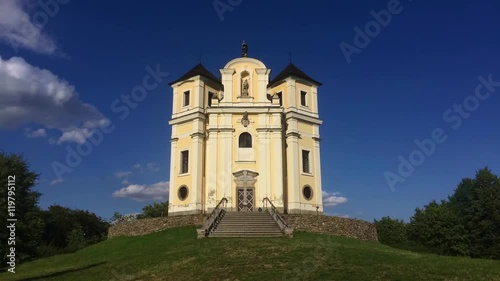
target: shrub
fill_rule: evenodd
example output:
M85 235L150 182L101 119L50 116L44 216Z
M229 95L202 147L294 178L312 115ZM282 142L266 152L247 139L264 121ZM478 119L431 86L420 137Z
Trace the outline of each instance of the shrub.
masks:
M38 247L37 248L37 256L40 257L47 257L51 256L56 255L62 252L61 248L58 247L51 242L52 243L44 244L43 244Z
M451 206L445 200L440 203L433 201L422 209L417 208L415 214L411 219L408 229L408 237L412 240L420 244L436 250L441 254L448 255L469 255L469 242L467 233L461 219Z
M380 221L375 220L375 221L379 242L389 245L394 246L404 244L408 241L407 234L407 226L405 222L401 220L393 219L389 217L383 217Z
M67 238L67 247L65 248L65 252L74 252L83 248L86 246L86 241L83 230L80 226L77 226L70 232Z

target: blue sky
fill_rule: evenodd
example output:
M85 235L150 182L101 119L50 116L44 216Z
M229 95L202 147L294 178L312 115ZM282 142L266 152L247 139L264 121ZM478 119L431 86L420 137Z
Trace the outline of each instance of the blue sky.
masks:
M496 81L500 81L500 25L498 1L448 1L444 3L419 0L385 1L140 1L41 1L53 4L44 8L36 1L0 1L0 151L23 154L42 178L36 188L43 194L40 204L44 208L54 204L89 210L108 219L116 210L122 213L139 212L146 204L166 198L169 178L171 90L168 84L198 63L200 56L204 65L216 75L226 62L240 55L241 41L246 40L249 46L249 56L262 60L271 70L272 78L288 64L290 52L294 64L323 84L319 91L321 126L323 188L328 194L327 213L371 220L387 215L408 220L415 208L450 195L463 177L473 177L476 170L486 166L500 174L500 87ZM75 150L100 124L113 127L75 167L58 178L53 167L54 162L65 164L69 148ZM154 70L162 72L143 100L125 116L111 109L114 101L129 93ZM435 149L424 152L415 144L415 140L433 139L434 130ZM399 171L400 157L415 163L411 176L406 166ZM366 34L367 26L369 35L363 41L356 28ZM356 51L346 57L345 46ZM383 25L372 23L379 14ZM391 185L385 178L391 173Z

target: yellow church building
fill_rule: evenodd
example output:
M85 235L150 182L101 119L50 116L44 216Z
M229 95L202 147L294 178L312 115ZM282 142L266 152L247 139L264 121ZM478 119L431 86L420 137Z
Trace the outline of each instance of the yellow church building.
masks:
M173 88L172 118L169 122L172 128L170 174L169 215L178 215L210 213L223 198L227 198L227 208L231 211L256 211L264 207L264 198L268 198L281 213L323 213L320 150L319 126L323 123L318 114L318 88L321 84L307 75L291 63L271 81L270 77L271 69L258 59L248 57L248 45L244 42L242 46L242 56L229 61L220 71L220 79L209 71L200 63L169 85Z

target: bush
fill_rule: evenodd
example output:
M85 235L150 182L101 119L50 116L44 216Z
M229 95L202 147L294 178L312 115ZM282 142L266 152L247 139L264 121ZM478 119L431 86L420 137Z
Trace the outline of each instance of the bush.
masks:
M40 257L47 257L51 256L56 255L62 252L62 249L58 247L53 243L49 243L47 244L43 244L38 247L37 248L37 256Z
M64 250L66 251L64 252L74 252L79 250L85 247L86 245L86 241L83 230L80 226L77 226L70 232L67 238L67 246Z
M412 240L427 247L437 250L440 254L449 255L469 255L469 242L467 233L461 219L446 201L439 203L433 201L422 209L417 208L415 214L411 219L408 229L408 237Z
M379 221L375 220L376 230L377 228L378 239L381 243L393 246L399 245L407 243L408 239L407 234L407 224L401 220L393 219L389 217L384 217Z

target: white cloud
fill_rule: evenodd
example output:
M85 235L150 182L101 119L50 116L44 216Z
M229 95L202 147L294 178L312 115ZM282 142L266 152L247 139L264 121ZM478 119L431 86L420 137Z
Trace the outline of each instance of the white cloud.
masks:
M146 165L148 169L149 170L155 172L160 170L160 168L158 164L154 162L149 162L151 163L147 163L147 165Z
M51 185L55 185L60 184L64 181L61 179L55 179L51 181L50 184Z
M114 192L113 197L127 198L132 199L137 201L154 200L163 201L168 200L169 192L169 181L163 181L150 185L130 185Z
M13 47L17 51L18 47L45 54L53 54L57 51L57 47L55 41L42 31L43 26L43 22L38 23L33 21L34 20L40 21L44 17L32 18L28 14L30 6L28 1L22 0L0 0L0 40L3 41ZM48 20L49 16L41 7L37 7L37 11L33 11L33 17L36 13L40 14L42 13L46 16L45 25Z
M131 183L127 180L129 179L123 179L121 183L123 185L128 185Z
M326 206L334 206L345 203L349 200L345 197L339 196L337 196L341 194L338 192L328 193L330 192L324 191L322 193L323 201L323 205Z
M45 129L40 129L33 131L33 130L29 128L25 128L25 136L29 138L42 138L47 137L47 134Z
M135 164L133 167L133 169L139 172L142 172L143 170L143 166L140 164Z
M14 57L4 61L0 56L0 129L14 129L29 123L36 123L51 129L57 129L63 134L58 138L57 143L70 142L82 143L92 135L92 131L99 126L107 125L110 121L92 105L82 102L74 87L48 70L39 68L31 65L22 58Z
M117 178L120 179L130 175L131 174L133 173L130 171L120 171L118 172L117 172L113 175Z

